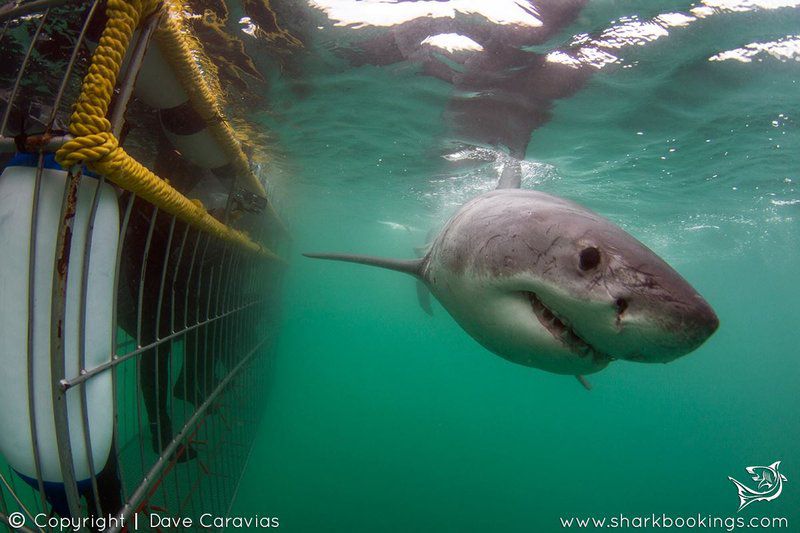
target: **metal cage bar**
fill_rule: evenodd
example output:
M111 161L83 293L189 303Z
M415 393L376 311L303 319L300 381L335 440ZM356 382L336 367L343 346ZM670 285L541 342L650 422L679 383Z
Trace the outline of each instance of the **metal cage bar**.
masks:
M31 231L29 243L29 251L27 319L27 347L26 354L28 398L28 412L33 456L41 507L46 508L46 498L42 475L41 460L38 444L38 432L36 426L33 366L34 362L33 344L34 340L34 314L35 286L34 279L36 264L35 258L36 242L36 236L38 229L38 221L39 199L41 188L43 159L44 155L40 152L38 157L32 202Z
M86 243L82 260L83 265L80 294L80 303L78 353L78 373L86 367L86 330L89 266L91 258L92 238L102 188L106 181L101 177L98 181L93 193L91 209L85 237ZM99 491L93 461L93 453L90 434L90 427L88 411L88 401L85 385L80 390L80 402L84 444L92 489L94 504L98 516L104 515L99 497Z
M64 327L66 314L67 296L68 266L71 253L71 236L74 227L78 190L82 177L81 170L69 169L60 218L60 224L56 244L55 263L53 269L53 282L52 297L50 359L53 411L59 455L59 459L69 511L74 517L82 514L75 476L66 393L60 386L61 379L66 374L65 333Z
M88 296L101 189L111 187L101 175L95 182L78 167L69 170L64 187L50 298L50 390L64 493L71 516L96 517L111 513L122 519L151 512L156 501L170 514L227 513L238 490L239 478L250 454L260 413L257 401L274 332L263 323L273 315L278 269L165 213L132 194L116 190L120 213L118 246L115 257L110 308L114 323L108 339L108 360L89 365L87 328L92 324ZM0 116L0 155L23 148L39 155L33 179L27 289L27 414L36 474L35 487L16 482L12 468L0 485L0 523L8 524L9 514L20 509L28 515L53 512L42 474L41 434L37 430L37 400L34 395L34 361L42 355L34 350L34 334L42 325L34 321L34 307L45 290L35 284L34 274L45 262L37 254L37 230L41 215L39 196L44 179L45 156L72 138L55 130L73 96L85 65L85 41L101 1L34 0L0 8L0 41L16 37L19 24L29 29L17 71L7 81L0 80L0 104L6 104ZM52 85L50 107L38 123L42 134L17 136L13 131L16 113L29 111L32 99L45 97L26 93L24 80L38 67L37 45L53 20L67 12L81 17L73 32L75 47L66 53L63 77L48 80ZM119 136L128 114L135 120L142 112L130 106L135 82L159 15L151 15L143 24L130 50L109 117L114 135ZM95 468L94 426L89 390L101 376L110 376L111 454ZM66 338L67 301L74 297L78 300L77 363L66 354L74 340ZM89 205L87 226L83 230L84 249L72 249L77 205ZM88 463L88 479L76 479L75 461ZM234 186L228 194L224 219L228 218ZM18 23L20 15L43 14ZM23 525L20 531L37 531ZM78 411L69 407L75 401Z
M8 123L12 110L12 104L16 98L29 61L33 52L39 36L48 18L49 12L49 7L43 14L36 29L18 72L15 82L10 94L9 100L3 115L2 121L0 124L0 136L5 135Z

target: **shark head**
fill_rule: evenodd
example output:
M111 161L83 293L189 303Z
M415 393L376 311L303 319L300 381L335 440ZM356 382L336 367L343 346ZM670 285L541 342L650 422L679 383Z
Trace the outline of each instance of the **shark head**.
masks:
M491 350L511 360L555 372L577 374L595 372L616 359L664 364L696 349L718 328L718 318L711 307L684 278L652 251L612 222L570 201L533 191L497 190L466 204L447 226L433 245L425 274L433 291L465 330Z

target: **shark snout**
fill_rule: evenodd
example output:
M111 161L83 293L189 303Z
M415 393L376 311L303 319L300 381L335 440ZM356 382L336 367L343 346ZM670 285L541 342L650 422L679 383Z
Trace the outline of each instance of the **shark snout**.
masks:
M713 308L701 297L697 295L689 311L685 313L683 326L695 345L690 350L696 348L706 341L719 327L719 320Z
M686 355L700 347L719 328L719 319L711 306L700 296L696 293L686 300L669 302L656 305L639 315L635 321L626 328L630 336L622 335L632 342L621 358L640 362L665 363Z

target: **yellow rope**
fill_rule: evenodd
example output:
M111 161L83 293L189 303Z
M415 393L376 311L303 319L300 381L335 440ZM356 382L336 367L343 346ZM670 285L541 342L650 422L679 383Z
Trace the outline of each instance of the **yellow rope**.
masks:
M187 92L192 106L205 122L217 142L230 159L237 173L247 179L246 186L253 192L263 196L267 196L261 183L251 170L248 159L224 114L220 108L219 99L210 88L203 73L195 60L192 49L182 26L182 17L180 13L180 4L178 0L167 0L164 5L165 14L155 34L155 38L163 55L175 72L182 85Z
M272 258L278 258L273 253L253 241L244 233L223 224L209 214L199 201L190 200L126 153L112 133L110 121L106 117L123 58L128 47L133 33L143 19L152 13L159 4L159 0L107 0L107 22L92 58L91 64L82 84L81 91L70 119L69 129L74 139L64 144L56 154L56 159L62 166L69 167L83 163L121 187L136 194L145 200L199 229L227 241Z

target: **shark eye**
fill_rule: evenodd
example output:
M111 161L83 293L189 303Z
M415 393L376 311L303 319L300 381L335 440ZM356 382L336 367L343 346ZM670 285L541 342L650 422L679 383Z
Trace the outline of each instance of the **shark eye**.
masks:
M590 270L596 268L600 262L600 251L595 247L590 246L581 250L579 257L579 268L584 271Z

